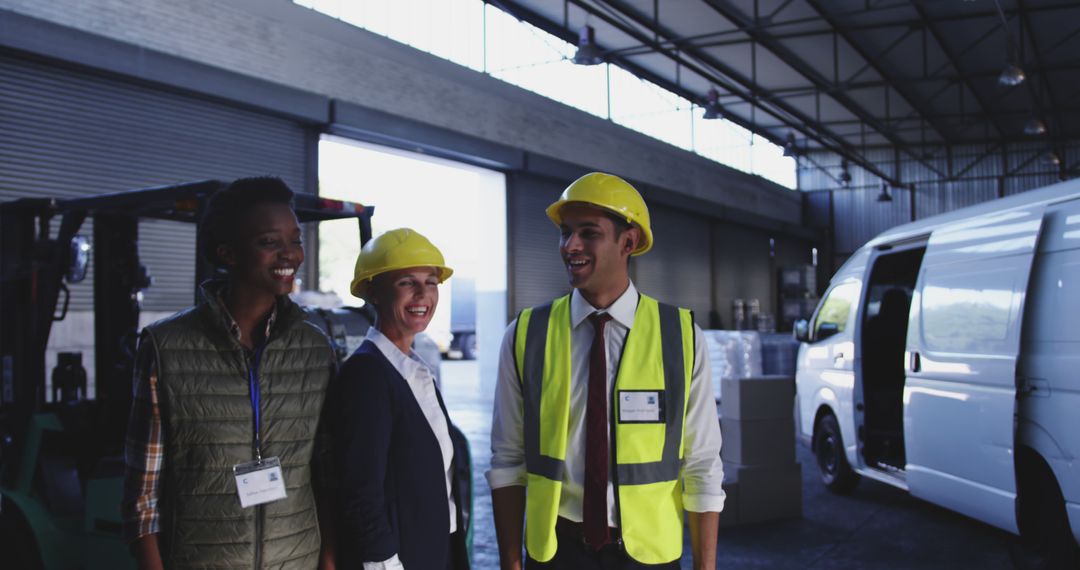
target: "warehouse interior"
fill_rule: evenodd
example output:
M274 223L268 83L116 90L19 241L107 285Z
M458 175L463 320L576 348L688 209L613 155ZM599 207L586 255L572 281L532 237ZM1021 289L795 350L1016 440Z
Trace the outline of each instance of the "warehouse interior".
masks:
M442 246L448 263L463 270L442 289L443 304L429 335L448 359L440 375L447 408L472 448L473 568L498 568L487 482L491 404L502 334L517 314L569 291L558 248L559 233L543 212L572 181L593 170L616 174L636 186L649 205L655 247L629 264L634 286L658 299L690 309L715 348L761 333L745 376L790 375L773 389L785 405L776 416L756 417L719 393L740 388L714 373L719 414L740 431L768 421L778 435L777 505L757 522L745 500L745 525L722 522L718 567L875 567L874 548L911 559L889 567L1014 567L1010 534L930 505L882 484L839 499L820 491L814 454L797 443L790 403L799 344L791 335L798 319L811 319L835 272L874 237L897 226L1071 180L1080 174L1080 6L1073 0L131 0L0 0L0 203L25 198L73 200L132 190L267 174L281 177L295 192L369 207L371 232L414 225ZM98 378L115 373L115 362L96 362L94 332L104 326L93 283L100 266L91 261L85 279L62 286L63 319L54 319L42 340L42 384L28 392L14 378L25 369L5 353L0 411L54 405L53 374L63 354L80 353L88 400L98 395ZM140 328L193 304L196 227L174 219L143 219L136 224L143 283L132 288ZM360 236L354 218L304 223L306 258L299 281L314 303L332 307L364 303L348 293ZM900 417L891 417L874 453L903 468ZM4 426L0 467L23 449L21 427ZM907 266L873 278L914 285L917 273ZM724 428L733 450L757 438ZM713 357L715 369L737 375L742 363ZM860 535L860 519L893 531ZM91 215L78 233L98 236ZM89 554L73 567L102 567ZM759 361L768 350L775 360L769 371ZM15 302L14 289L4 291L4 308ZM0 227L4 239L14 244L13 229Z

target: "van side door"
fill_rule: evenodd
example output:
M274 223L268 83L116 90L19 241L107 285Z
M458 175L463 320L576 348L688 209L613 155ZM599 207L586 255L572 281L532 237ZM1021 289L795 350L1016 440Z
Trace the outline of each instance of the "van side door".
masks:
M959 221L932 232L912 301L909 330L905 356L904 431L907 456L907 481L912 494L1011 532L1016 532L1016 483L1014 461L1017 367L1024 300L1046 206L1037 205Z
M802 427L804 435L812 435L819 405L828 405L836 416L841 429L842 438L850 463L855 460L855 435L852 417L855 354L852 328L856 321L862 287L861 279L851 277L840 281L827 291L812 320L810 342L800 348L796 377L799 392L800 418L804 423Z

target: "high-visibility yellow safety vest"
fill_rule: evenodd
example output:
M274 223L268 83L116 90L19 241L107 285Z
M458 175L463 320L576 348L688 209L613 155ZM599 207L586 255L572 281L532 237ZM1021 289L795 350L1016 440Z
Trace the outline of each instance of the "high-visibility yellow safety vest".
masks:
M689 310L660 303L640 294L632 330L628 334L618 366L614 389L609 404L615 427L611 441L616 466L612 475L616 490L616 510L624 547L631 558L645 564L666 563L680 558L683 545L683 510L680 477L686 409L694 358L693 316ZM541 563L551 560L558 549L555 527L558 514L567 447L571 377L571 343L570 296L564 296L551 303L523 311L518 318L515 334L515 359L524 401L524 443L527 473L526 547L530 556Z

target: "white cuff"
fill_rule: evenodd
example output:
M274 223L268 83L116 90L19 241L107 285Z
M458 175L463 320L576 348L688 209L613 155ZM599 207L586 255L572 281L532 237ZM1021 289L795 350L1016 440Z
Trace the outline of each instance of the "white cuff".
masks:
M404 570L404 566L400 561L396 553L392 557L381 562L363 562L363 570Z
M697 494L692 495L688 494L683 495L684 510L697 513L710 512L722 512L725 502L726 494L722 493L719 495Z
M511 486L525 486L527 481L525 465L511 467L493 468L486 473L486 477L490 488L494 490L499 488Z

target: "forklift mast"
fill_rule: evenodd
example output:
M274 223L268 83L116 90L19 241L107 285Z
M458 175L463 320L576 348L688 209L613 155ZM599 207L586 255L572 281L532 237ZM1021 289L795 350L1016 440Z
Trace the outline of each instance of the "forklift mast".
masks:
M62 280L69 261L71 240L85 219L85 212L72 211L61 214L52 199L25 199L0 206L0 421L7 425L7 433L0 433L0 445L7 447L33 412L45 403L45 352L53 321L59 320L55 314L61 291L65 294L63 309L67 308L69 299L67 290ZM51 221L58 214L63 217L56 238L50 238Z

